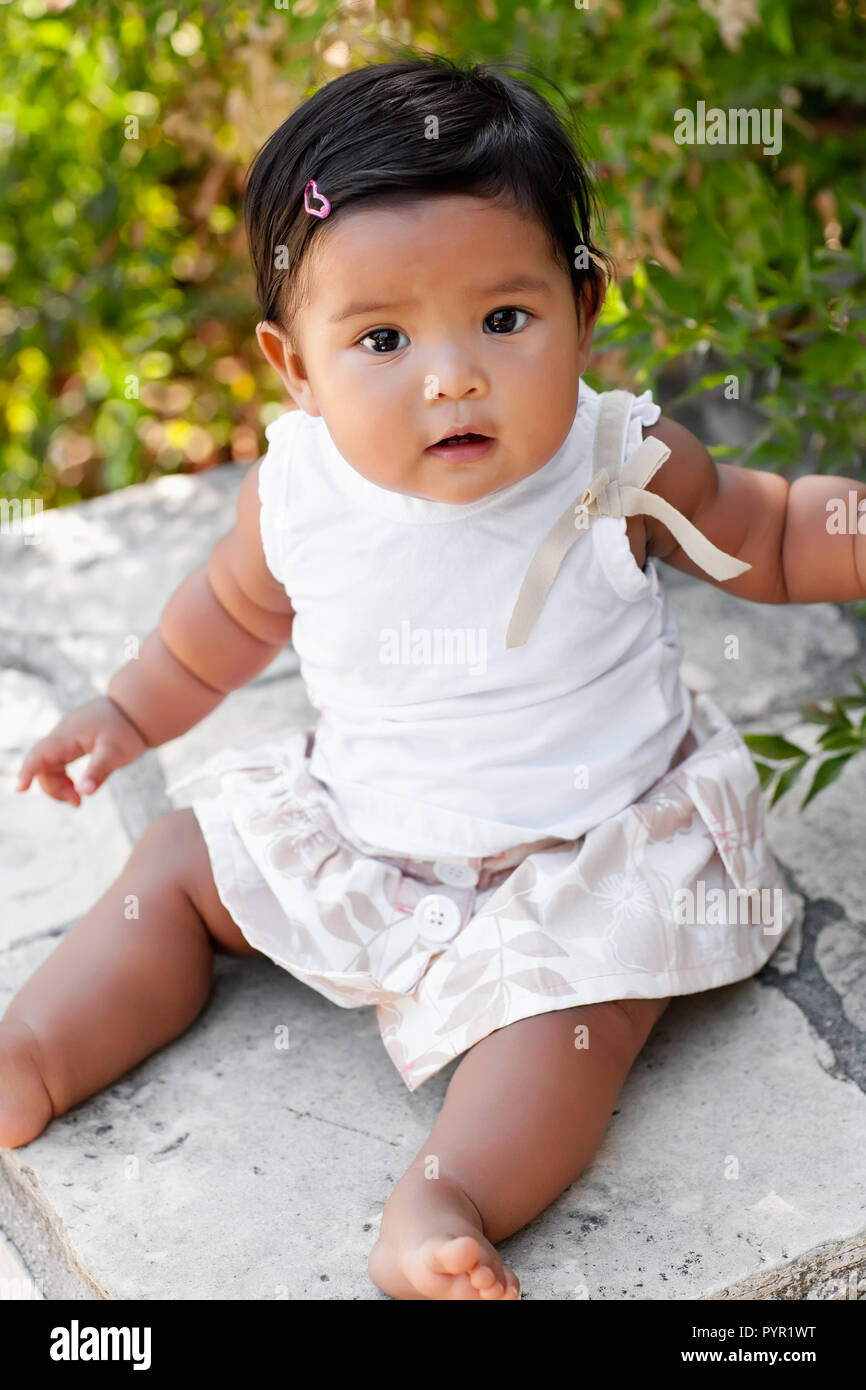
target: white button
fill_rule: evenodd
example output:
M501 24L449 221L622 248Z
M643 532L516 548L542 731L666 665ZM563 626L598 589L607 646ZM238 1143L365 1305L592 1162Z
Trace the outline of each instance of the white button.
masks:
M452 863L447 861L436 861L433 865L433 871L439 882L457 887L472 887L479 881L479 874L474 868L467 864Z
M437 894L428 894L420 900L413 913L413 919L417 924L422 937L430 943L438 943L450 940L456 933L460 926L462 915L456 903L448 896Z

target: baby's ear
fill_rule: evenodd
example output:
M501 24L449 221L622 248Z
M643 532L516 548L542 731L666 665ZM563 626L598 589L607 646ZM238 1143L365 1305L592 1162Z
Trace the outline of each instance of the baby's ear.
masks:
M590 280L586 280L582 287L579 314L581 327L593 330L603 307L606 296L607 286L602 284L597 286L597 302L593 306L592 297L592 288Z
M256 327L257 340L263 354L279 376L284 386L296 405L313 415L319 414L300 360L293 350L292 345L284 330L270 321L262 321Z
M578 354L579 366L578 375L582 376L587 368L590 356L593 331L603 304L603 295L599 293L599 299L596 307L592 305L588 282L585 282L578 307Z
M280 374L284 368L284 356L285 334L278 326L266 320L256 324L256 336L260 349L265 357Z

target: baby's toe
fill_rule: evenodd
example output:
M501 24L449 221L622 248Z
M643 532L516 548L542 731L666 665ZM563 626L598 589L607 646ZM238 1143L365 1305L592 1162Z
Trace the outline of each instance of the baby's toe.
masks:
M478 1295L480 1299L487 1301L494 1301L503 1299L505 1291L502 1281L496 1280L493 1286L488 1288L480 1289Z
M466 1235L443 1240L429 1240L425 1245L423 1253L431 1271L441 1274L466 1275L477 1266L481 1250L478 1242L474 1237Z
M490 1289L495 1285L502 1282L499 1272L486 1263L479 1262L472 1270L470 1274L470 1279L474 1287L480 1291Z

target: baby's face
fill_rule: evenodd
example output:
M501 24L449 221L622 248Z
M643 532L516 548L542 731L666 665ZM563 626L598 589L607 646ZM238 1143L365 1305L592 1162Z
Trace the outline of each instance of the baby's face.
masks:
M283 342L267 325L259 325L259 343L298 405L312 415L321 415L340 453L359 473L385 489L437 501L468 503L529 476L551 459L566 438L576 411L579 380L588 360L594 320L583 314L579 325L570 275L552 259L542 227L513 210L464 195L449 195L391 209L361 209L323 231L311 265L311 299L298 318L296 340ZM430 452L444 436L473 432L493 439L481 457Z

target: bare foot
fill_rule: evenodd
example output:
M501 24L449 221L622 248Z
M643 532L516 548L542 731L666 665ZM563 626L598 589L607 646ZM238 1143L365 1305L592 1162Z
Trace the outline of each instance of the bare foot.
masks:
M457 1184L443 1178L427 1180L418 1168L412 1167L399 1182L383 1212L381 1234L370 1255L368 1266L371 1279L382 1291L397 1299L475 1300L518 1300L520 1283L512 1270L504 1263L493 1245L486 1239L478 1211Z
M14 1021L0 1020L0 1147L16 1148L28 1144L40 1134L54 1116L52 1101L43 1081L38 1059L38 1043L32 1031L26 1024Z

